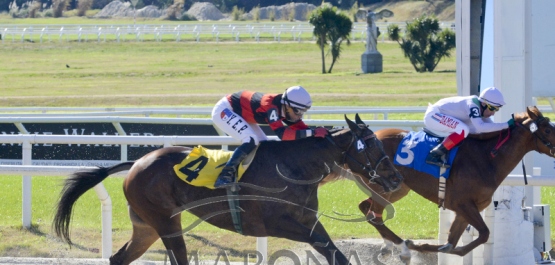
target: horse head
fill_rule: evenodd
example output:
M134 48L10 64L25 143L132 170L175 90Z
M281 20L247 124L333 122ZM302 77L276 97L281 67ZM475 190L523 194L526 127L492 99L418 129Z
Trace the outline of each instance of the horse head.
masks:
M548 117L544 117L540 111L538 110L536 106L529 106L527 109L527 113L529 118L523 122L523 125L529 129L534 136L536 144L536 151L550 156L555 157L555 124L551 122Z
M355 119L356 123L352 121L345 115L345 119L353 135L350 146L346 152L346 157L351 159L345 159L352 172L356 173L368 179L370 182L379 184L383 187L385 192L395 191L399 189L403 178L384 151L382 142L378 139L374 133L360 118L356 113Z

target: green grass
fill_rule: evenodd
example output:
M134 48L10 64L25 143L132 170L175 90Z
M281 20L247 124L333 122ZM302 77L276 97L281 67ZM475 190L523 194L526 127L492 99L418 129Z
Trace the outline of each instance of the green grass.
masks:
M33 190L32 211L33 226L31 230L21 229L21 176L2 176L0 180L0 184L3 189L0 198L4 206L0 214L1 225L0 230L0 256L79 257L99 257L98 250L101 239L101 212L100 203L94 191L90 190L81 197L75 205L71 226L72 238L78 247L70 249L54 237L51 227L54 206L57 201L63 177L32 177ZM396 215L394 219L387 221L388 225L402 236L409 238L434 238L437 234L437 226L427 226L422 224L438 224L437 206L412 193L408 197L395 205ZM337 214L348 215L348 219L362 216L357 207L358 203L368 197L359 190L353 182L344 180L325 185L320 190L319 198L321 207L320 212L333 217L342 217ZM255 249L255 239L241 236L204 223L195 228L185 236L189 250L198 250L206 254L218 252L217 245L239 251ZM114 252L129 239L131 226L127 213L127 206L122 191L122 178L112 177L102 182L110 195L113 206L113 248ZM332 237L336 239L365 238L379 238L376 230L365 222L355 223L348 223L323 216L321 220ZM298 243L282 239L270 238L269 252L272 253L283 247L295 247ZM162 259L163 246L159 241L150 250L145 258ZM194 222L197 218L187 213L183 213L183 227Z
M0 107L34 106L210 106L228 92L249 89L264 92L280 92L292 85L301 84L313 94L315 105L324 106L423 106L442 97L456 95L455 59L450 58L439 64L437 72L420 74L415 72L399 50L397 44L387 43L378 45L384 57L384 72L379 74L360 74L360 57L364 49L362 42L344 47L342 55L331 74L321 74L321 60L319 51L314 43L243 43L239 45L232 43L64 43L55 42L46 44L6 43L0 46L2 61L0 68L0 83L10 85L4 87Z

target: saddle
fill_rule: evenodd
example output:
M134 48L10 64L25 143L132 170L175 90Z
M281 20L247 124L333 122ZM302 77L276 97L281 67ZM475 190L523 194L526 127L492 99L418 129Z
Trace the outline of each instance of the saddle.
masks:
M405 136L399 145L394 157L394 164L415 169L415 170L429 174L437 178L443 177L448 179L451 168L444 169L437 166L425 163L426 157L432 148L438 145L443 139L424 130L416 132L411 131ZM458 151L459 146L455 146L447 155L446 159L448 164L452 164L453 161Z
M191 185L201 187L205 187L210 189L214 189L214 183L222 169L221 165L226 163L233 153L233 151L215 150L208 149L200 145L194 147L194 148L185 159L178 164L174 165L173 169L177 176L182 180ZM250 165L256 153L258 146L241 162L237 174L238 182L244 173Z
M426 158L431 149L433 148L443 141L443 138L433 134L426 130L415 132L411 131L405 136L399 145L395 155L394 164L414 169L418 171L426 173L439 179L438 202L439 207L443 207L445 194L446 180L450 174L451 167L446 168L426 163ZM446 159L447 164L452 164L460 146L456 146L446 154Z

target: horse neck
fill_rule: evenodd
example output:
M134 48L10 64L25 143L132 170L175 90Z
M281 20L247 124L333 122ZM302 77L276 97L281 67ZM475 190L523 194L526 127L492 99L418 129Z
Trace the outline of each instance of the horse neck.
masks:
M323 174L329 174L328 170L332 170L336 163L340 163L342 153L341 150L330 141L326 139L312 137L293 141L286 141L266 142L262 144L266 150L261 153L259 149L259 154L264 153L270 153L275 155L263 159L273 160L278 159L289 166L310 167L310 175L297 176L301 178L314 179L314 175L319 176Z
M526 127L520 126L511 131L511 136L504 145L500 148L498 153L491 166L496 169L495 180L498 187L509 174L514 169L527 153L535 149L533 136ZM486 150L487 155L490 155L489 150Z

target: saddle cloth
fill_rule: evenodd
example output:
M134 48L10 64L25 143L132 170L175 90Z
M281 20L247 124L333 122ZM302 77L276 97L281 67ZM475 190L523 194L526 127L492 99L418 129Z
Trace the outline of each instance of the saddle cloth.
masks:
M193 148L189 155L179 164L174 165L173 169L178 177L182 180L191 185L201 187L206 187L211 189L215 189L214 186L215 181L222 170L224 165L230 158L234 151L215 150L207 149L200 145ZM256 151L256 148L240 165L238 171L238 180L240 180L244 172L245 172L253 158Z
M425 161L427 156L431 149L438 145L444 139L429 134L423 131L415 132L410 131L403 139L399 145L396 152L394 162L395 165L399 165L415 169L415 170L429 174L436 178L440 178L440 167L426 163ZM458 146L449 151L447 159L447 164L451 165L459 148ZM452 167L449 167L441 176L445 178L448 178Z

